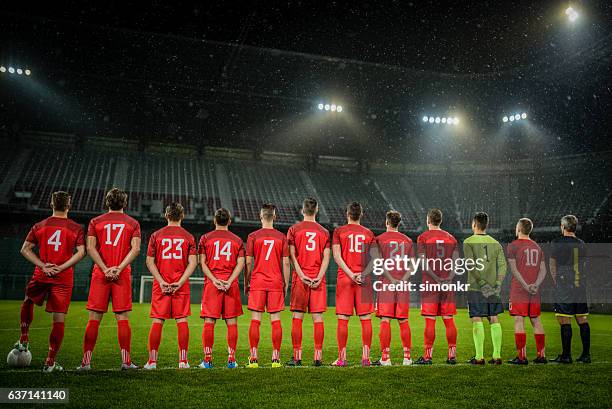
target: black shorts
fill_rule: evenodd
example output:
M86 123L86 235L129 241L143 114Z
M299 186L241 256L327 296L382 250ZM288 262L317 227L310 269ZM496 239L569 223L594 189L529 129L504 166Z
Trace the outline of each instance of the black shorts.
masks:
M569 317L583 315L589 315L588 303L555 303L553 307L555 312L557 316L565 316Z
M477 317L486 317L495 316L503 313L504 309L500 297L494 296L486 297L479 291L468 291L468 309L470 318Z

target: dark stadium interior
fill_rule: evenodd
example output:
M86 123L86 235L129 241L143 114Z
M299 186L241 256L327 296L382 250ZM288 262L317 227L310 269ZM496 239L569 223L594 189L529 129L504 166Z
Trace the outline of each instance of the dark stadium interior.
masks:
M2 297L16 297L31 270L17 253L29 225L47 213L50 193L61 188L73 193L73 216L83 224L102 211L103 192L116 185L129 192L129 212L142 221L146 237L162 224L162 208L171 201L182 201L188 213L186 223L197 236L210 228L213 210L222 205L234 212L234 229L243 237L257 225L260 203L272 200L278 207L282 231L300 218L300 203L306 195L320 198L322 223L331 229L344 222L344 206L354 199L365 204L365 224L380 233L387 209L399 209L404 217L403 229L413 236L423 229L426 210L436 205L445 211L445 227L462 238L468 235L472 213L485 209L492 217L492 229L502 240L511 240L517 217L528 216L535 221L537 238L546 241L558 233L559 217L570 212L580 217L583 238L606 243L612 234L611 178L612 78L612 5L604 1L581 4L590 22L570 29L558 23L560 2L454 2L440 15L438 2L368 2L343 6L333 2L316 7L304 1L270 2L255 11L232 1L201 6L194 2L166 3L156 1L144 8L128 1L98 7L73 1L60 8L49 2L31 13L28 4L10 3L0 5L0 65L20 64L33 70L31 77L0 75L0 137L5 151L0 160L0 210L4 216L1 224L3 269ZM454 128L431 127L420 120L427 115L459 115L462 124ZM327 117L315 108L322 100L332 100L346 107L343 113ZM529 119L515 126L502 126L501 117L508 112L529 112ZM80 264L78 277L86 287L88 265ZM134 271L137 277L146 270L141 256Z

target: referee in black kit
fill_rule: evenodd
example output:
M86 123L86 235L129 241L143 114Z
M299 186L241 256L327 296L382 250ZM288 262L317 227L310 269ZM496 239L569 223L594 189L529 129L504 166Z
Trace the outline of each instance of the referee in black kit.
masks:
M575 215L567 215L561 218L561 226L562 236L552 241L552 253L550 259L550 270L555 286L555 301L554 308L560 327L562 346L562 353L550 363L568 364L572 363L571 351L572 331L571 318L574 316L579 327L583 350L581 355L576 361L582 363L590 363L590 329L588 321L589 311L586 296L585 274L586 258L586 244L576 236L578 221Z

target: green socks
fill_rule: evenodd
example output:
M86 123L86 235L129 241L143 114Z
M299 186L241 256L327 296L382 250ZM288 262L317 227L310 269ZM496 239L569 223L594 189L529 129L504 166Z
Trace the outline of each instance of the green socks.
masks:
M502 329L500 323L494 323L490 325L491 336L493 347L493 351L492 358L497 359L501 358L502 334ZM484 334L484 329L483 332Z
M484 326L483 322L473 322L473 337L475 348L475 359L479 360L484 359L484 341L485 337ZM499 341L501 346L501 327L497 324L499 328ZM491 331L493 334L493 326L491 326Z

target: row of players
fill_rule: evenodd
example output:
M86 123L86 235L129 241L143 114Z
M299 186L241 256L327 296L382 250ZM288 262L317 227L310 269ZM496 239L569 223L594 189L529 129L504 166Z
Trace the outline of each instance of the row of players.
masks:
M331 241L329 232L316 222L318 207L316 199L308 198L303 202L303 220L290 228L286 236L274 228L275 206L264 203L260 212L262 228L250 234L245 247L241 239L227 229L231 223L230 213L221 207L214 215L215 230L203 235L197 247L194 237L181 226L185 211L179 203L172 203L166 210L167 226L153 233L148 244L146 265L155 279L152 292L151 311L152 324L149 335L149 359L143 368L155 370L164 320L175 319L178 327L179 368L189 368L187 357L189 333L187 318L191 314L189 279L199 263L206 278L202 297L201 316L204 320L202 368L211 368L215 321L222 318L227 324L228 368L236 367L237 318L243 314L238 279L243 270L249 309L252 315L249 331L250 356L247 367L257 369L261 319L264 312L269 312L272 329L272 367L280 367L282 329L280 320L293 266L291 297L293 355L287 366L300 366L302 358L302 322L305 313L311 313L314 324L314 366L321 366L324 334L323 314L328 306L325 275L332 254L338 266L336 297L338 356L332 366L347 366L348 319L355 313L359 318L362 330L362 366L390 365L391 319L399 322L405 365L412 364L408 298L397 294L376 303L364 295L363 285L376 257L393 258L399 254L414 257L411 239L398 231L402 216L396 211L387 212L386 231L377 237L361 224L362 208L356 201L347 206L347 224L335 229ZM63 340L65 315L68 311L73 285L73 267L88 253L94 263L87 305L89 316L83 343L83 358L78 370L89 370L100 323L110 300L115 314L123 369L137 369L130 357L131 333L128 317L132 308L131 263L140 254L140 223L123 212L127 204L127 193L113 187L105 196L108 212L91 220L85 241L82 227L67 217L70 206L70 194L56 191L51 198L52 216L34 225L27 236L20 253L36 266L21 308L21 336L15 348L27 350L29 346L28 330L33 318L33 307L47 300L46 311L53 314L53 324L49 340L49 350L43 370L49 372L63 369L54 359ZM501 364L502 329L497 316L504 311L499 294L507 266L502 246L486 233L488 215L479 212L473 219L473 235L464 241L465 257L484 260L484 269L468 271L469 295L469 314L472 321L475 355L469 362L475 365L484 365L484 318L489 320L493 349L492 364ZM510 312L515 318L515 337L518 356L511 363L526 364L524 317L529 317L534 327L537 354L536 363L546 363L544 330L540 321L540 302L538 290L546 271L541 248L529 238L533 225L529 219L520 219L516 227L517 240L509 246L508 259L513 274ZM425 317L424 354L414 363L431 365L436 316L442 316L448 344L447 364L455 364L457 331L454 321L456 310L453 292L434 291L422 295L421 314ZM427 215L428 229L417 238L418 254L429 259L454 259L458 257L457 240L441 228L442 211L432 208ZM554 305L561 327L563 351L554 362L571 363L571 317L575 316L580 326L583 351L580 362L590 362L587 305L566 302ZM371 314L375 312L380 319L381 360L371 362L372 325ZM453 279L453 272L434 268L423 272L424 283L444 283ZM573 215L562 218L563 241L580 244L575 235L577 220ZM553 280L559 271L574 265L574 261L560 254L553 254L551 265ZM409 278L411 271L385 271L383 279L392 284Z

